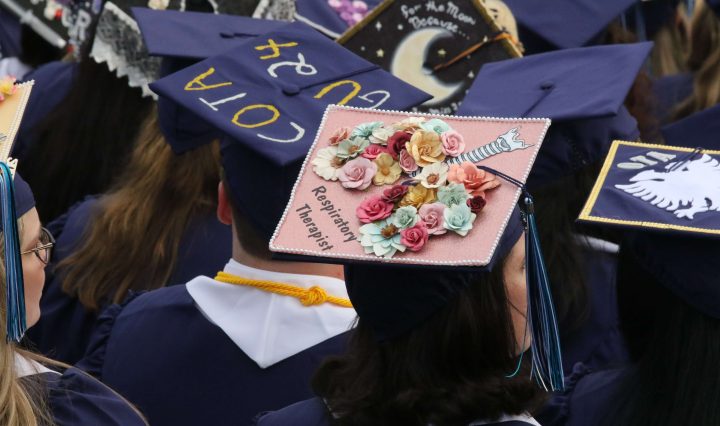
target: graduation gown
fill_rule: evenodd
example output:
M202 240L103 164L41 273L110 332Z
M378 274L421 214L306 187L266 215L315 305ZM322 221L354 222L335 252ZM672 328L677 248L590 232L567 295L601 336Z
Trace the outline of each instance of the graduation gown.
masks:
M585 264L585 275L589 301L589 315L585 323L579 328L568 334L564 334L561 339L563 362L563 369L566 375L570 374L574 365L580 362L589 368L597 370L605 367L623 364L627 361L628 357L624 342L620 330L617 302L616 276L617 270L617 253L619 248L616 244L588 236L577 235L583 246L583 253Z
M257 416L255 422L255 426L330 426L330 414L322 399L318 398L314 398L299 402L274 412L263 413ZM467 426L541 426L538 422L528 415L522 415L520 416L505 416L499 420L490 422L478 421L472 423Z
M71 296L62 291L60 279L49 272L40 305L42 314L39 322L28 333L28 337L36 346L39 351L63 362L73 364L83 357L97 318L97 313L86 310L77 298ZM200 274L212 274L222 267L232 251L232 233L231 228L218 222L213 213L192 219L181 240L175 267L169 280L166 285L183 283ZM79 243L87 223L91 221L99 199L91 197L72 207L69 212L47 226L58 239L52 262L48 270L72 253Z
M85 373L75 368L69 368L63 373L56 372L16 354L16 370L19 376L19 380L39 382L46 386L48 407L56 426L126 426L145 425L146 423L129 404L109 388Z
M606 414L614 396L627 370L622 368L602 370L594 372L586 366L580 363L574 367L572 372L565 380L565 390L554 397L546 408L537 418L543 426L592 426L600 424Z
M674 109L685 99L692 94L693 86L693 75L690 73L682 73L676 75L666 76L658 79L653 82L653 90L656 100L656 116L661 123L669 123Z
M316 368L326 356L344 352L347 333L356 316L354 309L325 304L306 308L295 298L270 293L254 288L223 283L201 276L182 286L168 287L143 294L123 306L113 305L103 316L86 358L79 365L125 396L145 413L151 425L247 425L258 412L278 409L295 401L312 396L309 382ZM269 272L251 268L230 260L224 271L247 278L271 280L304 287L319 285L332 295L347 297L343 281L332 278Z

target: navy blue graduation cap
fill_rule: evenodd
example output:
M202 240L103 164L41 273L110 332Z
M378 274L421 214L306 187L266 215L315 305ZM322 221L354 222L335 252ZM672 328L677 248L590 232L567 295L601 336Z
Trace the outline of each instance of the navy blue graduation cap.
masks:
M248 39L278 28L286 23L278 21L255 19L243 16L186 11L156 10L146 8L134 7L132 13L137 23L149 55L162 58L159 77L178 71L199 61L222 53L244 42ZM177 151L182 151L219 136L215 127L207 123L188 110L161 96L158 100L159 124L169 144Z
M692 148L614 141L597 182L579 217L579 221L623 228L627 237L622 249L629 248L648 271L662 284L666 286L679 297L705 314L720 319L720 288L716 284L716 266L720 253L720 175L720 152Z
M652 42L567 49L487 64L481 70L458 111L458 115L513 117L547 117L553 120L528 183L531 188L574 173L582 167L602 159L613 139L636 139L639 135L636 122L623 106L623 102L652 46Z
M706 0L706 5L710 7L720 19L720 0Z
M519 26L520 38L528 53L585 46L591 44L603 31L606 26L630 7L637 0L504 0L510 8Z
M308 24L317 30L334 39L338 38L347 30L354 25L359 22L371 11L382 2L379 0L297 0L295 3L296 10L295 15L296 20Z
M227 136L222 144L223 164L236 205L257 227L260 232L269 238L284 208L302 159L307 153L326 106L332 103L403 110L428 100L429 95L407 84L335 43L308 26L300 23L292 23L241 44L231 50L203 61L153 83L151 88L163 97L190 110L203 120L213 125Z
M683 119L662 128L661 131L665 140L666 144L676 146L692 148L700 147L705 149L720 150L720 105L718 105L693 114Z

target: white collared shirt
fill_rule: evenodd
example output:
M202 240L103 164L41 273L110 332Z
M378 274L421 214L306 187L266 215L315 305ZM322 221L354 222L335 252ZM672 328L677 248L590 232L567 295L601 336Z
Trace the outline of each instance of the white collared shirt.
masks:
M14 355L14 361L15 371L17 375L17 378L20 378L33 375L45 373L50 373L61 374L57 372L52 370L33 360L26 358L20 354L16 352Z
M356 317L355 309L342 307L327 303L313 306L305 306L296 298L272 293L248 286L223 283L202 275L186 284L187 290L205 317L220 328L242 351L262 368L266 368L351 329ZM231 259L225 267L224 272L244 278L273 281L305 288L319 286L332 296L347 298L347 292L343 281L335 278L274 272L249 267Z

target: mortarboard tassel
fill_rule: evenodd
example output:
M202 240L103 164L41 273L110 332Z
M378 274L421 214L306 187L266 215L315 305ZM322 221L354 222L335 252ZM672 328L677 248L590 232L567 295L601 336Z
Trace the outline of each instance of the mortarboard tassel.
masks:
M532 375L545 390L552 391L564 390L564 385L559 332L549 279L542 252L535 217L533 199L522 182L486 166L477 167L494 174L519 187L522 191L522 198L523 215L526 231L526 266L528 309L528 319L532 336L531 350L532 358Z
M26 318L22 264L15 206L14 188L11 171L5 162L0 162L0 200L2 216L2 226L4 237L5 250L4 261L6 276L6 301L7 305L6 326L6 341L19 342L22 338L26 330Z

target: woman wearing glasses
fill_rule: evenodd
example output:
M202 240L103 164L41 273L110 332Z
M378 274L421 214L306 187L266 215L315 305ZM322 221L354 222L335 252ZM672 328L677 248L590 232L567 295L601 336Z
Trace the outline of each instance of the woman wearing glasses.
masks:
M51 360L20 348L4 335L0 335L0 424L29 426L50 425L60 426L71 425L147 425L141 415L128 403L109 388L77 369ZM52 235L42 227L30 188L17 174L15 180L15 203L18 220L18 230L25 296L26 323L29 328L36 323L40 316L39 304L45 279L45 267L49 260L54 241ZM0 268L0 281L3 287L0 291L0 333L6 334L6 316L8 301L6 295L6 268ZM3 239L0 235L0 250L4 251Z

